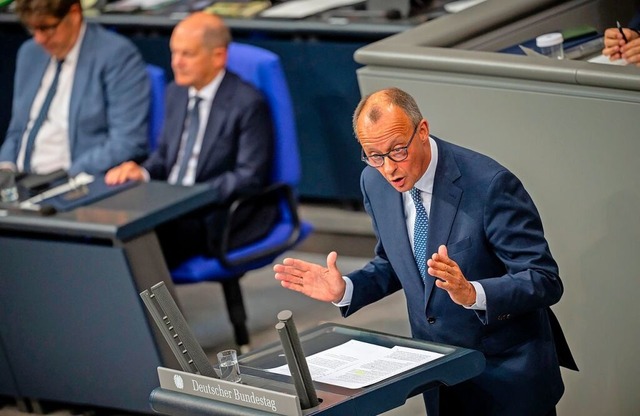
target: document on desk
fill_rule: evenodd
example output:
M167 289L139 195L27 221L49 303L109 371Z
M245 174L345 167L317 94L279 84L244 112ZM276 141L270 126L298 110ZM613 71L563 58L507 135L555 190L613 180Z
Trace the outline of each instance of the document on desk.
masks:
M306 358L312 378L315 381L339 386L351 389L358 389L378 382L444 356L444 354L418 349L396 346L390 348L355 340L351 340L345 343L310 356ZM279 374L290 375L288 365L266 370Z
M125 13L129 13L138 10L153 10L168 5L168 4L177 2L179 0L117 0L117 1L108 3L104 7L104 11L108 13L111 12L117 13L118 12Z
M617 65L623 66L627 65L627 61L623 59L619 59L611 61L608 57L601 54L599 55L594 57L588 60L588 62L604 64Z
M486 0L461 0L449 2L444 5L444 9L449 13L457 13L471 7L484 2Z
M291 0L272 7L259 14L261 17L280 18L303 18L338 7L349 6L364 2L366 0Z

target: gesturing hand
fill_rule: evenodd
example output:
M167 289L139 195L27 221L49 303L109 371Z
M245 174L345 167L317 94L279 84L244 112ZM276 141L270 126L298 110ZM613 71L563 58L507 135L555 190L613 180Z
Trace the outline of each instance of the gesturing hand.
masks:
M337 302L341 300L344 295L346 285L336 264L337 260L337 252L331 252L327 257L327 267L297 259L285 258L281 264L276 264L273 269L275 272L275 279L280 281L282 286L288 289L302 293L314 299L329 302Z
M436 278L436 286L446 291L455 303L465 306L473 305L476 301L476 294L475 289L463 275L460 268L456 262L449 258L446 246L442 245L437 250L427 262L428 270L428 274Z

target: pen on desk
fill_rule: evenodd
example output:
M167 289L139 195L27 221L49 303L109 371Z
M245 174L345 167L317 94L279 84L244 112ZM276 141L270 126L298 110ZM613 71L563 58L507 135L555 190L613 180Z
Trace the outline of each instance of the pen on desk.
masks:
M627 42L628 44L628 40L624 33L624 32L620 23L618 22L620 21L616 21L616 25L619 31L622 36L622 37L626 44Z

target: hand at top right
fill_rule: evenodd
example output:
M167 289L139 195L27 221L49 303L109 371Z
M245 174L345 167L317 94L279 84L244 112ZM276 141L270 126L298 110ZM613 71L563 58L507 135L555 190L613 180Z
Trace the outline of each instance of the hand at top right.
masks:
M604 49L602 50L602 54L609 57L611 60L624 59L628 62L634 64L640 64L640 35L636 32L628 28L624 28L622 29L628 41L626 43L620 31L616 28L608 28L604 34Z

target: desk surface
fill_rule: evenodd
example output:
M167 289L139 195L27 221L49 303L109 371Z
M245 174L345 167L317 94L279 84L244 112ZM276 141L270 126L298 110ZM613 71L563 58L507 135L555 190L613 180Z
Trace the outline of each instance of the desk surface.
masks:
M143 183L87 206L78 208L68 212L57 213L51 216L41 216L29 213L6 213L0 216L0 229L24 232L51 233L66 235L116 239L123 241L130 239L153 229L158 225L210 203L215 203L217 196L216 192L206 185L199 185L188 187L170 185L164 182L153 181L148 183Z
M244 19L225 18L226 23L233 33L246 32L258 32L296 36L303 35L319 35L342 36L377 39L402 32L426 20L421 17L408 19L394 20L371 19L355 21L339 24L317 18L295 20L291 19L268 19L264 18ZM87 16L87 20L108 26L127 27L135 27L139 29L145 29L162 28L170 30L183 18L183 14L166 15L130 14L123 14L107 13L94 16ZM17 16L12 13L0 12L0 24L20 24Z

